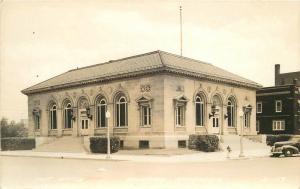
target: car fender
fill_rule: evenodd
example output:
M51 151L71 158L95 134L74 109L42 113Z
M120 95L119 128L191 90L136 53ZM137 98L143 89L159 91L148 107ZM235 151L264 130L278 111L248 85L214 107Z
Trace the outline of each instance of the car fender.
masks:
M283 150L283 151L287 149L293 149L293 152L297 154L299 153L298 147L297 149L296 147L289 145L284 145L286 146L282 146Z

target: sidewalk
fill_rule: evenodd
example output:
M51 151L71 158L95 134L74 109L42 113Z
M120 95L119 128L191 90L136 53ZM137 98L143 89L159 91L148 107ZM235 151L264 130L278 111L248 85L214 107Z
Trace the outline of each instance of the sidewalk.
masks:
M270 155L270 151L260 149L256 150L245 150L244 152L245 158L239 158L239 151L231 152L230 154L230 158L227 158L227 152L210 152L210 153L194 151L191 153L176 155L171 154L171 155L166 154L164 149L159 149L161 150L156 150L156 153L151 152L149 153L139 154L134 153L130 154L130 150L125 153L121 151L117 153L111 154L111 159L106 159L106 154L100 154L78 153L49 152L24 151L4 151L0 152L0 156L28 157L58 158L63 159L80 159L93 160L116 161L123 161L146 162L162 162L169 163L192 162L201 162L222 161L244 159L248 159L252 158L265 157Z

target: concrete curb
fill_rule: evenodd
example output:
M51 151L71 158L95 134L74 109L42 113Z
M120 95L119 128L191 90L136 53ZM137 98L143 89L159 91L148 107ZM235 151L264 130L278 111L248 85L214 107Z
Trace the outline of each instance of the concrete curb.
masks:
M69 153L71 154L65 153L58 153L50 152L52 153L44 152L26 152L7 151L3 152L0 152L0 156L17 157L22 157L43 158L66 159L92 160L107 161L116 161L114 162L120 161L143 162L163 162L170 163L193 162L216 162L220 161L241 160L246 160L250 159L268 157L269 155L248 156L240 158L241 157L233 157L227 158L225 157L215 158L215 156L208 157L204 155L202 160L200 154L199 157L193 158L189 157L186 159L176 159L179 157L173 156L163 157L163 159L157 159L160 158L156 156L152 156L155 158L151 159L148 155L141 155L137 156L131 155L120 156L116 155L112 155L111 159L106 159L106 155L102 154L99 154L99 156L95 154L83 154ZM146 157L149 157L149 159L142 159Z

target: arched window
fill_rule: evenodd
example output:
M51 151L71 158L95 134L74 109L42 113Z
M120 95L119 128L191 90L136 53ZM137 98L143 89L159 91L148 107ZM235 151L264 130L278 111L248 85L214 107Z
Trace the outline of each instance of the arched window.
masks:
M116 105L116 126L119 127L126 127L127 125L128 114L127 109L128 111L127 105L127 101L125 97L124 96L120 96L117 100Z
M107 104L105 99L103 97L102 100L101 98L99 102L98 100L96 112L97 118L97 127L106 127L106 116L105 116L107 108Z
M72 115L73 117L72 112L73 114L72 110L72 107L70 103L67 103L67 104L64 109L64 127L67 129L72 128Z
M228 127L233 127L235 126L236 118L236 107L234 99L230 98L229 97L227 104L227 112L228 120L227 118L228 123Z
M53 129L57 129L57 114L56 116L57 111L56 111L57 109L55 103L50 109L50 128Z
M195 102L196 106L195 109L196 107L196 126L204 126L204 103L202 98L200 97L202 96L197 95L196 98Z

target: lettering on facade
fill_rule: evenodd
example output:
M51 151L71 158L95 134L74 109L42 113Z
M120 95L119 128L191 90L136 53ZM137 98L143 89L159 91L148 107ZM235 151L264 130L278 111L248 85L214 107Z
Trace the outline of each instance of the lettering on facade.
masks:
M90 89L90 96L94 95L93 94L93 89Z
M223 89L223 94L225 95L227 93L226 89Z
M143 92L150 92L151 90L151 86L148 84L144 85L141 85L140 87L140 91Z
M82 94L84 94L85 93L84 89L81 89Z

